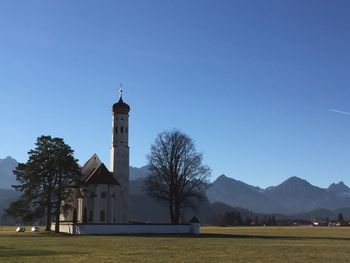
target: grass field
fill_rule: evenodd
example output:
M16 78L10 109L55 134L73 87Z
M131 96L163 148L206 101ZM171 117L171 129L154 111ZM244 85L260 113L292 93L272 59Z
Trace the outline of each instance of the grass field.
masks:
M350 227L229 227L225 228L213 227L201 227L201 237L185 236L79 236L57 235L50 233L14 233L14 227L0 227L0 262L127 262L241 262L350 262Z

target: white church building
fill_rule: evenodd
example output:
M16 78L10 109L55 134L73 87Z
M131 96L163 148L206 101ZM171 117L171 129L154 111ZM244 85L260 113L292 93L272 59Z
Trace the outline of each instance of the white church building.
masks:
M70 221L83 224L102 223L108 224L117 223L128 223L128 217L129 176L129 155L128 132L128 121L130 108L129 105L123 102L121 93L119 101L112 106L112 140L110 152L110 160L109 171L95 153L81 168L81 177L79 181L73 183L71 187L73 192L72 209L65 215L61 214L60 221Z
M199 234L199 220L193 219L190 224L175 225L165 224L129 224L128 210L129 190L129 119L130 106L122 100L122 91L120 91L120 96L119 101L114 104L112 108L112 141L110 151L110 162L109 169L104 165L95 153L81 168L81 177L70 186L73 193L73 197L70 203L71 207L67 214L61 214L60 219L60 231L73 234L105 234L150 233L167 234L186 233Z

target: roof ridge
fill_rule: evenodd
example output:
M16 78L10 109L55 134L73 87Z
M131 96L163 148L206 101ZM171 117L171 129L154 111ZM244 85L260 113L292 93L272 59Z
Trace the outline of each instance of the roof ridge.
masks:
M93 181L93 178L95 178L94 180L98 182L97 184L119 184L118 182L104 164L105 163L101 163L99 166L94 169L88 177L84 180L83 184L85 184L89 182L89 181Z

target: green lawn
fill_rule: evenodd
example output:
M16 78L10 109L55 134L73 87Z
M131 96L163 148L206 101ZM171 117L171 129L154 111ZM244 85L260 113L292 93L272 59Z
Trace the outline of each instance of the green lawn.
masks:
M79 236L57 235L50 233L14 233L14 227L8 228L0 227L0 262L126 262L226 262L350 262L350 227L321 227L317 228L309 227L229 227L225 228L213 227L201 227L201 237L183 236Z

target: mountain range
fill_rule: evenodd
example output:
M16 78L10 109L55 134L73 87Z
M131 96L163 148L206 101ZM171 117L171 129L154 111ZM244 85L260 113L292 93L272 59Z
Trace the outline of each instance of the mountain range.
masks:
M249 185L245 183L223 175L221 175L211 184L206 193L210 202L221 202L229 205L233 207L237 206L246 208L255 212L264 213L272 213L293 214L302 213L322 208L329 210L334 210L342 208L350 207L350 188L342 182L336 184L332 184L327 188L321 188L313 185L303 179L296 177L292 177L278 185L263 189Z
M262 214L282 214L292 216L304 217L322 215L333 216L341 210L350 215L350 188L342 182L332 184L327 188L321 188L313 185L303 179L296 177L291 177L277 186L273 186L263 189L223 175L221 175L209 185L206 193L208 201L202 204L197 212L202 214L202 216L208 218L216 213L234 209L247 209L241 211L251 211ZM167 210L166 205L155 201L146 194L142 186L145 180L150 173L148 165L140 168L130 167L130 201L131 205L130 210L132 217L138 220L143 220L164 221L167 217ZM15 177L12 172L18 162L10 156L0 160L0 215L4 207L20 194L11 189L11 185L15 183Z
M5 157L7 158L1 159L0 160L0 189L11 189L11 185L15 184L16 180L14 173L13 175L13 170L14 170L18 163L15 159L9 156Z

